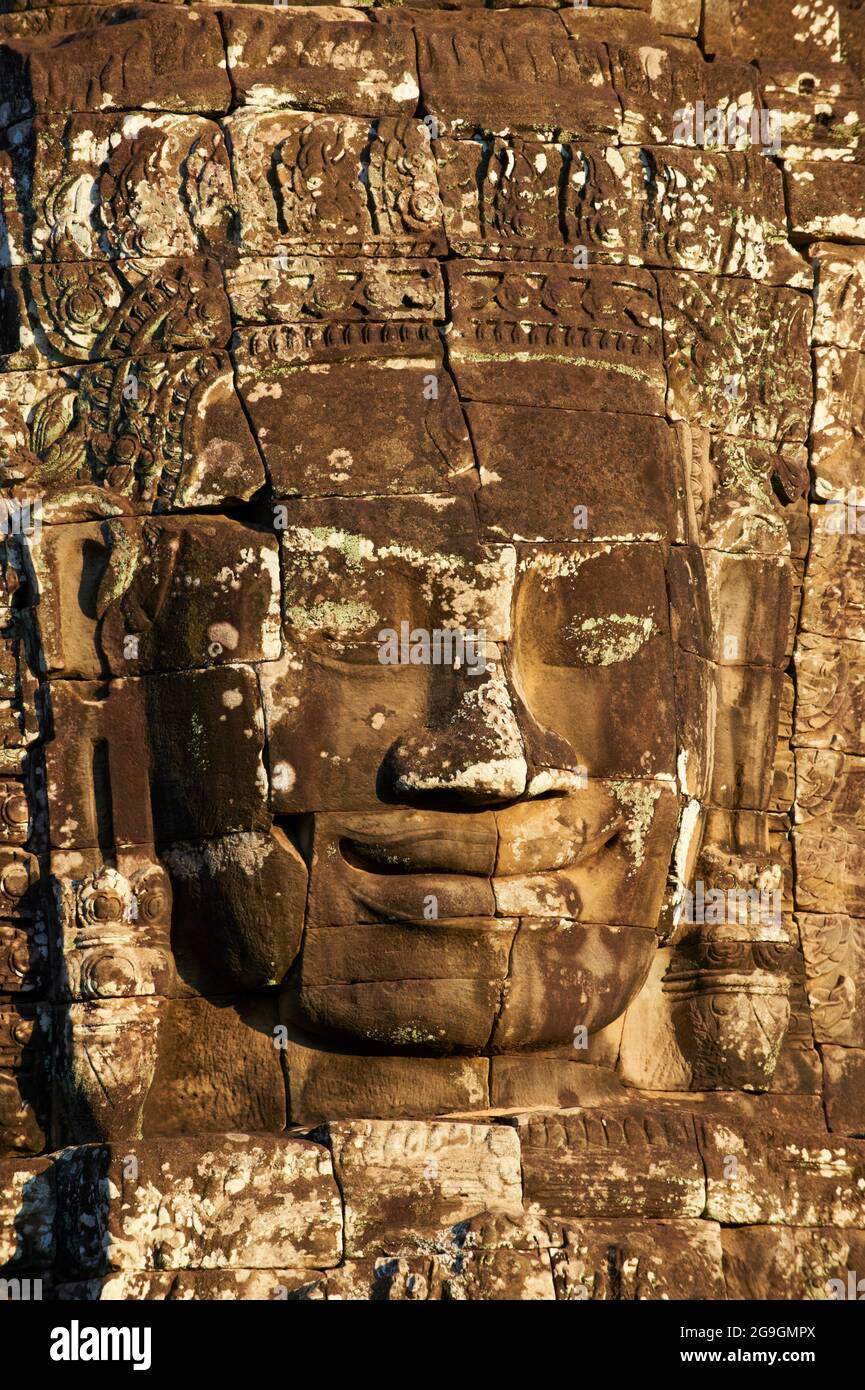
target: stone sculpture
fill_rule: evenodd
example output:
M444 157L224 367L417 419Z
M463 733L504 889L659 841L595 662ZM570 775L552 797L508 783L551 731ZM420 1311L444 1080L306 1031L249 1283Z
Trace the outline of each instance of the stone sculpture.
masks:
M0 1175L3 1273L43 1276L58 1298L821 1298L865 1256L865 868L861 470L865 408L865 28L857 5L823 0L636 0L618 5L263 5L218 3L24 4L0 18L0 361L3 729L0 798Z

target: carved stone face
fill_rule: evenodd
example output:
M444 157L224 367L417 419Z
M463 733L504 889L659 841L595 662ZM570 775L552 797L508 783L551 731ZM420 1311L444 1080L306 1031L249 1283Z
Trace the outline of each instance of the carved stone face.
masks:
M662 42L646 15L621 15L622 43L596 37L604 16L527 10L518 37L497 17L447 13L268 11L229 5L221 22L207 11L136 17L91 36L102 63L121 29L137 44L159 25L161 51L178 54L144 96L134 83L103 100L69 60L91 40L33 46L14 104L18 132L0 169L8 245L0 416L10 452L5 481L44 501L44 536L20 562L51 733L45 752L48 839L58 894L59 998L70 1007L69 1064L80 1092L97 1046L118 1080L117 1124L135 1126L139 1075L161 1096L195 1092L231 1007L233 1087L246 1098L264 1072L281 1105L284 1061L293 1120L369 1103L369 1113L433 1113L494 1103L489 1058L568 1056L623 1016L657 963L657 946L682 939L676 902L703 852L763 870L771 857L772 775L790 651L791 557L804 557L805 440L809 430L811 269L789 238L782 171L737 127L708 149L675 133L674 112L688 101L757 103L755 68ZM109 884L121 917L79 932L83 906ZM137 1018L147 1064L117 1063ZM266 1128L258 1100L225 1127ZM145 913L142 883L159 882L157 916ZM339 1086L314 1078L344 1058ZM488 71L490 34L507 62ZM825 681L818 651L806 676ZM826 478L839 465L827 437Z
M563 495L564 518L555 529L533 489L527 496L521 533L501 542L495 522L480 526L465 495L305 501L286 507L284 659L263 677L276 816L312 818L296 831L310 843L310 891L293 1011L303 1029L402 1051L506 1051L571 1044L578 1025L594 1032L618 1016L646 977L676 824L673 663L662 544L538 542L534 538L572 524L575 503ZM501 449L502 476L530 456L515 424L510 455ZM651 729L634 717L643 697L652 703ZM575 420L572 445L579 449L582 432Z

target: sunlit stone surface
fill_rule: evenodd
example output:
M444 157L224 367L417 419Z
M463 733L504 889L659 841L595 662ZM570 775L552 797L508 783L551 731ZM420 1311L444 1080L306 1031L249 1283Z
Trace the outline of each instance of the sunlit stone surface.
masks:
M865 1256L865 275L865 10L819 0L642 0L629 6L130 4L22 4L0 18L0 500L3 508L0 676L0 1270L72 1299L818 1299Z

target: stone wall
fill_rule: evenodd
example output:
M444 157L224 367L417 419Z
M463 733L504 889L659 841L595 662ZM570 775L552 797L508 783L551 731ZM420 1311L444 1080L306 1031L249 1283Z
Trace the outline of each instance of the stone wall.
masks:
M23 5L0 17L0 399L2 499L39 508L41 535L9 535L3 548L0 830L0 1268L80 1298L819 1298L865 1254L865 908L863 520L865 452L865 10L827 0L648 0L630 5ZM321 637L369 645L383 557L402 544L406 593L434 554L433 522L448 507L461 537L441 611L445 626L464 610L472 563L484 567L470 602L489 638L508 653L514 577L573 547L577 507L593 518L585 545L593 586L633 599L670 660L670 685L596 657L609 676L584 690L587 708L624 711L589 747L598 805L617 802L628 887L598 895L582 877L549 873L533 913L525 907L516 832L498 811L476 819L471 852L481 867L510 844L509 886L458 891L444 916L495 919L496 931L454 932L446 970L393 933L393 979L425 1020L454 1019L449 1048L402 1052L395 987L363 996L355 978L394 902L366 918L334 863L338 844L367 835L378 766L392 737L357 664L350 693L316 645ZM784 920L768 934L712 940L688 930L679 908L695 878L725 888L781 887ZM488 704L485 728L461 728L477 768L553 767L521 710L509 725ZM562 1046L561 923L594 1012L587 1056ZM316 1045L296 1022L369 1016L370 1053ZM396 771L418 791L446 755L416 744ZM285 827L313 812L317 828L308 855ZM698 107L717 127L682 133L682 111ZM328 742L327 714L348 708L351 722ZM424 705L420 684L397 697L408 715ZM285 982L303 947L301 998ZM324 722L323 748L309 735L310 706ZM527 460L537 501L526 528Z

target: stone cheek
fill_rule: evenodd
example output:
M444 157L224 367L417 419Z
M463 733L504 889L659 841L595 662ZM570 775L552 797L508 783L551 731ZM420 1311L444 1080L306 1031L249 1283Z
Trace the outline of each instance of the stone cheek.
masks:
M852 7L821 0L657 0L450 10L428 4L94 7L52 2L0 18L0 722L0 1199L15 1240L0 1238L0 1266L68 1298L519 1300L818 1296L862 1254L865 1031L865 692L862 509L865 355L865 35Z

